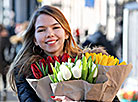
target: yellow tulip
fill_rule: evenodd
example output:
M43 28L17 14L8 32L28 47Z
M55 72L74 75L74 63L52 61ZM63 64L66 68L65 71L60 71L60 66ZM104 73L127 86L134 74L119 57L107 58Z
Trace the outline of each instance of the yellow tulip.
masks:
M109 64L108 62L108 66L111 66L116 64L116 62L113 58L112 61L111 60Z
M99 55L97 53L96 55L95 64L98 64L98 59Z
M125 61L124 61L119 64L120 65L127 65Z
M93 63L96 59L96 53L90 53L90 54L92 58Z
M116 63L114 64L117 65L119 64L119 59L115 58Z
M114 56L109 55L107 66L108 64L108 66L112 64L114 59Z
M107 55L103 55L102 61L101 61L100 65L102 65L107 66L108 58L108 56Z
M103 58L103 57L102 53L100 53L96 56L98 56L98 64L101 64L101 62Z
M87 52L85 54L87 61L88 59L91 55Z
M108 66L117 65L118 65L119 61L117 58L113 59L112 60L113 56L110 60L110 62L108 62Z

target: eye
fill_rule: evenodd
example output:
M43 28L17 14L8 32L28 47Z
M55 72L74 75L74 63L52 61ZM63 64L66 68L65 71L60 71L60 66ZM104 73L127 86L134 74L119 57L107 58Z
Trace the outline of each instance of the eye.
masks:
M44 32L46 30L44 29L38 29L37 32Z
M53 29L59 29L61 27L55 26L57 27L53 27Z

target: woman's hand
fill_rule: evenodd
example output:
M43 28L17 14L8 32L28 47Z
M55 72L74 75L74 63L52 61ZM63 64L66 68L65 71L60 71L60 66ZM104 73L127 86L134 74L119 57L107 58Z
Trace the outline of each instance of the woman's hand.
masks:
M70 102L73 101L74 102L74 101L65 96L51 96L52 99L56 101L66 102Z

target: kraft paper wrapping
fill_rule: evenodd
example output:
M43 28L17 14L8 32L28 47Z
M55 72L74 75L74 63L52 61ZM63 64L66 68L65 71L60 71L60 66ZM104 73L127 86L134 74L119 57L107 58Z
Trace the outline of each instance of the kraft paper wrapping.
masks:
M52 102L52 99L51 101L50 96L54 93L55 96L63 95L68 97L74 100L90 100L105 101L112 102L112 101L116 95L122 84L129 74L132 68L132 64L127 64L129 65L107 66L103 66L99 65L98 69L98 77L96 83L97 84L91 84L85 81L81 80L75 80L65 81L57 83L51 83L49 78L47 77L45 77L36 81L33 81L31 79L27 79L27 80L32 87L33 87L37 94L43 101L48 102ZM35 82L35 84L33 83Z
M40 79L26 79L30 85L35 91L36 93L42 101L43 102L55 102L49 97L51 97L53 93L52 92L50 84L51 82L48 76Z

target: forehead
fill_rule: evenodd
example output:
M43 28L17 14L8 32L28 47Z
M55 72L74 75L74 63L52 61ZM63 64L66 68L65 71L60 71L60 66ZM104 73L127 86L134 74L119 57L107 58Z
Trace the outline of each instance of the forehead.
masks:
M46 26L54 25L52 24L58 23L56 19L49 15L45 14L42 14L38 16L36 20L35 27L41 26L45 25Z

